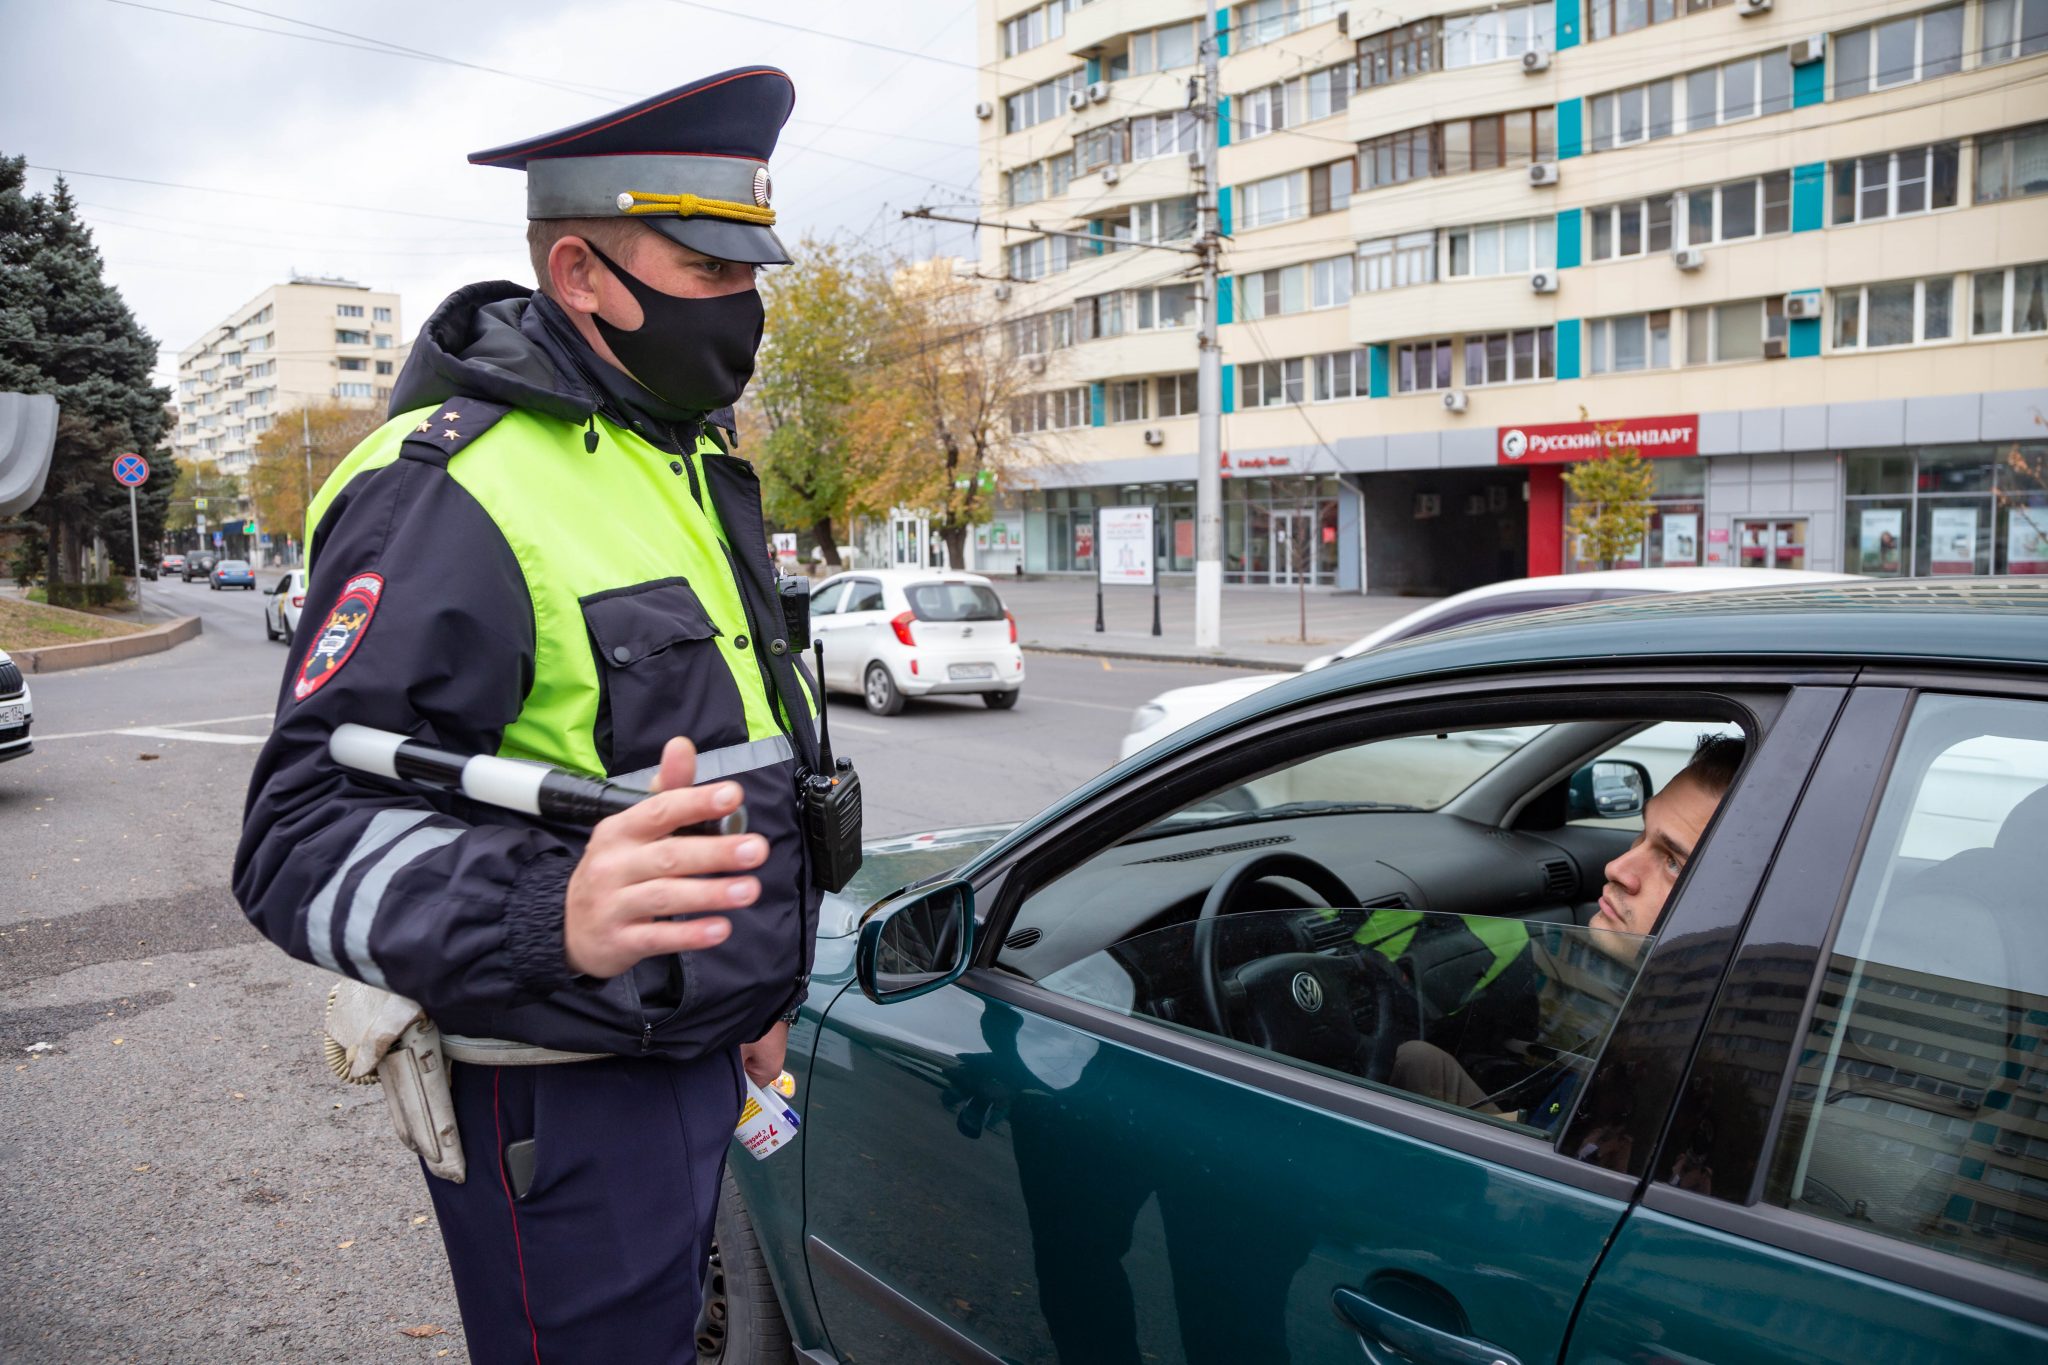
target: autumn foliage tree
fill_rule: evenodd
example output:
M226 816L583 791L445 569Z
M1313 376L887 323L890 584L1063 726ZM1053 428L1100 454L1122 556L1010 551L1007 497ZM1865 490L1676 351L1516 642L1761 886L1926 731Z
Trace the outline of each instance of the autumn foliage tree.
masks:
M310 493L316 493L343 458L386 421L382 408L327 403L284 412L256 441L245 483L260 525L276 537L302 537ZM307 471L307 444L312 452L310 480Z
M1568 515L1568 529L1581 545L1582 556L1606 570L1645 539L1652 507L1650 499L1655 489L1655 472L1635 445L1609 446L1610 436L1621 429L1619 423L1596 423L1593 428L1600 438L1602 454L1571 466L1561 478L1574 499Z

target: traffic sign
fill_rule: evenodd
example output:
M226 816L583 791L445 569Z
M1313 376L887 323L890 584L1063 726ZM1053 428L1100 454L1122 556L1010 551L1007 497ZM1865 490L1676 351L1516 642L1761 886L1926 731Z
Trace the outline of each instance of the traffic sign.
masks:
M125 487L133 488L143 484L149 476L149 465L145 458L137 454L127 453L117 457L113 464L113 476L118 483Z
M213 534L213 544L217 547L224 547L224 533L217 530Z
M194 510L202 512L207 510L208 504L207 498L203 497L194 497Z

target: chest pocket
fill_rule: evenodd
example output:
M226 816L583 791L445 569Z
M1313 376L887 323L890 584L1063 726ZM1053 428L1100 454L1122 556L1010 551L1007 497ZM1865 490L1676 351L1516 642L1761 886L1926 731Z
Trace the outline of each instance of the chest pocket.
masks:
M700 752L746 741L747 733L742 697L722 652L726 643L686 579L670 577L580 598L601 688L594 744L608 774L628 772L658 764L665 741L678 735L691 739Z

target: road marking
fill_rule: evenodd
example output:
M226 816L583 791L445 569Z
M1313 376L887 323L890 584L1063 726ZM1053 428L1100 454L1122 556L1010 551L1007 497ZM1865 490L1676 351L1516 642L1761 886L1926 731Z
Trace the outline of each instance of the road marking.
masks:
M868 734L885 735L891 732L888 727L869 725L848 721L828 722L830 729L843 729Z
M160 728L170 730L209 725L233 723L254 720L271 720L274 713L267 711L230 717L170 723ZM62 739L141 733L136 729L128 726L94 731L51 734L37 734L33 737L39 742ZM244 737L235 737L229 742L240 742ZM187 737L180 735L172 737Z
M1135 709L1133 706L1109 704L1050 696L1036 692L1027 692L1027 697L1034 703L1052 702L1051 703L1089 708L1120 713L1127 713Z
M262 744L267 737L154 727L139 727L113 732L125 736L167 740L182 740L229 744Z

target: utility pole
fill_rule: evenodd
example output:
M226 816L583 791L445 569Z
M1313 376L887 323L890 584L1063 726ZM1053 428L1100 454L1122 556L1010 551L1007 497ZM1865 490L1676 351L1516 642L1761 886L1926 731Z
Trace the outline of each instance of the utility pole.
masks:
M302 407L302 444L304 457L305 479L305 502L308 512L313 497L310 430L309 409Z
M1219 649L1223 531L1220 419L1222 407L1219 288L1220 225L1218 207L1220 125L1218 36L1207 22L1202 42L1203 72L1199 113L1202 141L1202 182L1199 193L1197 249L1202 278L1202 320L1198 335L1198 462L1197 467L1195 645L1198 649Z

